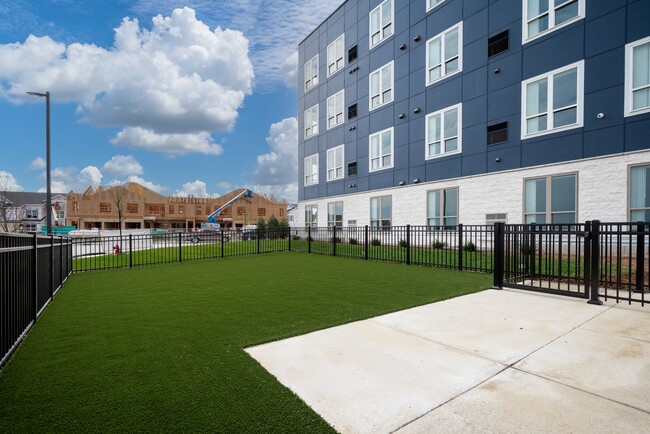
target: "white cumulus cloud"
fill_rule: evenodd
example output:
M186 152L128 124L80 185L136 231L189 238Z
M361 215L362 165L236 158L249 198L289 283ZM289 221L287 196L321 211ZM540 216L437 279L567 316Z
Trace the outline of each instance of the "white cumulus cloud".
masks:
M136 175L132 175L127 177L126 182L132 182L137 183L149 189L161 194L168 189L168 188L159 184L156 184Z
M0 170L0 192L7 191L23 191L23 187L19 184L15 178L12 173L6 171Z
M66 193L71 191L82 192L90 186L97 187L102 184L103 175L97 166L87 166L80 170L75 167L57 167L52 170L51 175L51 191L58 193ZM43 186L37 191L41 192L45 192L47 187ZM44 180L46 176L44 172L39 177Z
M77 112L81 118L96 126L114 126L126 128L114 139L118 144L171 153L200 152L217 155L220 147L211 143L210 132L231 130L245 96L251 93L254 76L252 64L248 56L248 41L240 31L219 28L211 29L197 18L192 8L174 9L169 17L158 15L153 18L151 29L141 27L137 19L125 18L115 31L113 47L107 49L90 44L74 43L67 45L47 37L29 36L24 42L0 45L0 97L15 103L27 101L25 90L49 89L54 101L69 101L78 103ZM180 136L190 141L192 145L181 145ZM145 131L152 140L142 140Z
M41 170L46 168L46 162L41 156L37 157L30 163L29 168L33 170Z
M116 155L103 165L102 170L107 173L118 176L139 175L143 174L143 167L133 156L129 155L128 156L122 155Z
M182 188L175 192L175 196L187 197L190 196L201 198L212 197L218 197L218 194L211 194L207 191L207 187L205 182L198 180L194 181L183 184Z
M297 119L292 117L271 125L266 140L272 151L258 156L256 168L250 179L255 183L254 190L268 194L272 194L278 198L285 198L291 201L297 200L297 181L298 171L297 162L298 128Z

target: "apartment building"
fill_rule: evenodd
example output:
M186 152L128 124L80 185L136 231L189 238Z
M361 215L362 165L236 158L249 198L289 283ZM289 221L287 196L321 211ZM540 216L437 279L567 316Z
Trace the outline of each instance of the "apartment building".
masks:
M371 226L483 224L499 221L510 223L566 223L597 219L608 221L650 220L650 0L485 0L347 0L299 44L299 226Z
M36 192L9 191L0 194L0 231L9 232L36 232L41 233L43 229L47 227L47 214L46 193ZM53 226L63 226L65 223L67 204L66 195L61 193L52 193L52 209L51 213Z
M150 229L154 228L188 230L200 228L201 223L205 223L210 214L244 191L239 189L215 198L182 197L161 195L137 183L129 183L120 187L102 188L88 188L84 193L68 193L69 205L67 223L80 229L119 229L118 203L122 203L122 229ZM272 215L279 219L286 218L287 203L253 192L253 198L240 197L224 209L216 219L223 227L239 227L257 222L260 217L267 221Z

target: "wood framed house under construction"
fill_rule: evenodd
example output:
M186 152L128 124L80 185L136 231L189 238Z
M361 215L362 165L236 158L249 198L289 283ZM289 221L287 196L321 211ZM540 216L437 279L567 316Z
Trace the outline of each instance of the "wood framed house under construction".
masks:
M206 198L171 196L164 196L136 183L130 183L119 186L107 188L102 187L94 188L90 187L82 193L68 193L67 224L82 229L120 229L120 215L123 229L151 229L155 228L166 229L191 230L198 228L207 221L208 216L242 193L246 189L239 189L215 198ZM252 198L240 197L223 209L216 219L223 227L240 227L257 222L260 217L267 221L272 215L281 220L287 216L287 202L253 192Z

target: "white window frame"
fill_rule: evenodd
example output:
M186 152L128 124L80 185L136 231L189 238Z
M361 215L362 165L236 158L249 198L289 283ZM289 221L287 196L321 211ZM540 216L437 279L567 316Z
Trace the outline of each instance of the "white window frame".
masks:
M303 69L304 75L304 91L307 92L317 87L319 83L319 67L318 54L317 54L306 62ZM314 61L316 64L316 75L314 76L308 73L308 69L310 72L313 67L311 65ZM311 82L312 83L309 87L307 84Z
M383 195L383 196L370 197L370 227L374 229L381 229L390 228L392 225L392 195ZM391 201L390 208L390 219L384 219L382 214L383 206L383 201L387 199ZM372 216L373 200L378 204L378 220L373 220ZM385 220L388 220L388 225L384 225L381 223ZM373 221L375 221L378 223L373 225Z
M343 124L345 119L344 114L345 101L344 90L342 90L327 98L327 130L334 128ZM331 123L332 120L335 123ZM333 107L333 111L331 110Z
M369 172L375 172L391 168L394 166L394 127L391 127L372 134L369 137L369 153L368 151ZM391 142L391 146L389 154L381 154L381 143L382 135L390 131ZM379 136L379 156L372 156L372 138L378 136ZM385 165L385 166L381 164L384 158L390 154L391 160L390 165ZM378 159L380 164L378 168L374 169L372 167L372 162L374 159Z
M317 228L318 226L318 207L317 203L312 205L306 205L305 208L305 227L312 227ZM309 215L310 217L308 222L307 216ZM316 217L313 220L312 217Z
M427 192L427 226L432 227L440 227L457 226L459 222L459 204L460 200L458 187L450 187L448 188L429 190ZM452 215L446 216L445 202L446 196L450 190L456 191L456 215ZM432 216L428 213L430 209L431 193L440 193L438 200L439 200L439 204L440 216ZM455 225L446 224L448 219L455 219L456 223ZM442 224L436 225L432 225L430 221L436 219Z
M25 212L25 218L28 219L39 219L39 216L40 212L38 208L27 208Z
M428 12L435 8L444 2L444 0L427 0L427 5L426 11Z
M341 34L338 38L328 45L327 50L327 76L329 77L344 69L345 65L345 43L344 34ZM333 47L334 53L334 58L332 59L330 55L331 53ZM340 48L340 56L337 54ZM336 69L330 69L333 65Z
M582 128L584 123L584 60L582 60L539 75L526 80L522 82L521 95L521 139L524 140L529 138L541 136L567 130L578 128ZM557 127L550 126L554 119L553 112L560 111L560 109L553 109L553 77L558 74L568 71L575 68L577 69L576 109L576 123ZM526 103L527 91L527 85L541 80L547 78L547 105L546 109L547 119L547 130L527 134L527 128ZM562 110L566 109L565 106Z
M318 104L317 104L305 110L303 119L304 123L304 138L308 139L315 136L319 134L319 108ZM311 125L308 126L308 113L310 113L309 118L312 120ZM310 134L307 132L310 131Z
M392 61L371 72L368 79L369 93L369 111L371 111L393 102L395 98L394 91L394 61ZM379 75L379 92L375 95L379 96L381 102L373 108L372 103L373 98L372 87L372 77L377 74ZM385 72L389 67L391 78L390 87L386 89L382 89L383 77ZM385 94L390 91L390 100L384 99Z
M339 227L343 227L343 201L338 201L334 202L330 202L327 204L328 222L328 227L332 227L334 226ZM339 223L336 218L337 214L336 213L336 209L337 205L340 205L341 213L341 219ZM333 208L333 213L332 211Z
M461 72L462 72L463 62L463 23L462 21L443 31L428 40L425 47L426 53L425 82L427 86L431 85ZM456 29L458 30L458 69L449 73L446 72L446 64L449 60L445 59L445 42L447 34ZM433 80L429 81L430 64L429 66L430 54L429 45L438 39L441 39L441 63L440 63L442 71L441 76Z
M549 16L549 24L547 29L532 36L528 36L528 24L530 20L527 19L528 15L528 0L522 0L522 44L532 41L577 21L585 18L585 8L586 0L578 0L578 14L577 16L558 25L555 25L555 10L567 3L569 3L574 0L567 0L557 7L554 7L553 2L549 0L549 11L547 12Z
M459 103L428 114L425 119L425 159L428 160L439 158L451 155L462 153L462 103ZM429 144L428 140L429 136L429 119L438 115L442 116L440 125L441 131L441 153L430 155L429 152ZM453 110L457 110L458 116L458 128L456 136L444 137L444 123L446 114ZM447 152L445 144L446 140L457 138L458 145L456 150Z
M308 186L317 185L319 182L319 154L317 153L311 155L304 158L304 172L303 176L304 186ZM311 170L314 166L316 169L315 173ZM313 163L315 159L315 164Z
M625 45L625 81L624 116L627 117L650 112L650 106L638 109L633 109L633 56L633 51L635 47L646 44L650 44L650 36ZM649 85L642 87L649 87Z
M344 150L344 145L340 145L338 146L327 150L327 181L332 181L342 179L344 178L344 157L345 159ZM336 166L336 156L340 151L340 166ZM336 176L339 171L340 169L340 175Z
M393 0L386 0L369 12L369 48L372 49L378 46L383 42L395 34L394 17L394 7ZM377 11L379 11L380 21L380 27L379 32L380 38L373 46L372 39L373 34L372 27L372 15ZM386 23L381 22L381 18L383 17L382 8L390 2L391 12L390 22ZM386 36L385 33L385 29L390 25L391 27L391 34Z

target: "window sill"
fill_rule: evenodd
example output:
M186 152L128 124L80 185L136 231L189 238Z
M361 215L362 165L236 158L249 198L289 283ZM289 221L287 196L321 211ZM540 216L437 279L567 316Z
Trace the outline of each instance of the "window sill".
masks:
M425 156L425 160L428 161L443 158L449 156L457 155L462 153L462 148L458 150L451 152L447 152L443 154L431 156Z
M538 132L529 134L522 134L521 141L525 140L552 134L560 132L567 131L574 129L580 128L584 127L582 123L578 123L552 129Z
M458 69L460 70L454 71L454 72L441 77L435 80L430 82L426 82L427 87L441 82L462 72L462 68ZM425 67L425 74L428 74L428 72Z
M373 108L369 106L369 112L376 110L393 103L393 100L389 100L391 101L385 102Z

